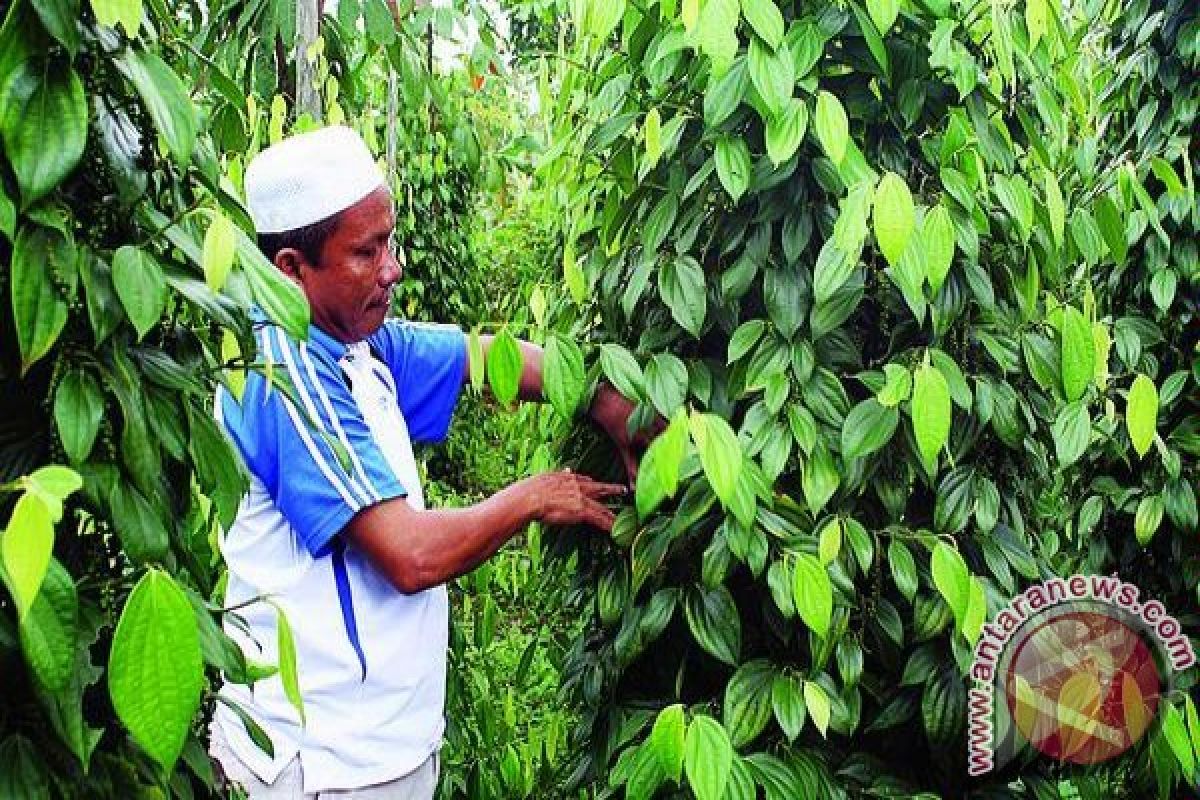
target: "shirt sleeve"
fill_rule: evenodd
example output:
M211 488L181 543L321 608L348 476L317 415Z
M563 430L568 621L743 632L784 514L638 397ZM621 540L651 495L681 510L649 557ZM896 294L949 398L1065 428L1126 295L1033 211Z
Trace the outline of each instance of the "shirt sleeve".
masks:
M218 392L216 413L219 420L249 468L263 482L275 504L314 559L330 552L332 540L358 511L384 500L407 494L373 438L335 362L302 342L291 340L278 327L266 326L259 333L260 354L283 386L273 385L259 372L248 375L240 403L227 392Z
M396 383L400 407L413 440L421 442L439 442L445 439L463 383L467 354L465 333L457 326L424 324L390 319L370 340L378 348Z

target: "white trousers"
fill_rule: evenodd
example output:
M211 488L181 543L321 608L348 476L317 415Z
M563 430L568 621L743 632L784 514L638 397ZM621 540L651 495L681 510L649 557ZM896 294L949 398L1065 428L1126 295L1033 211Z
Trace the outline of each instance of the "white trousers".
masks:
M271 785L260 780L229 746L218 725L211 725L210 753L225 779L223 791L229 792L229 797L244 797L253 800L432 800L437 787L440 770L439 756L436 751L421 765L411 773L389 782L353 789L331 790L309 793L303 792L303 774L298 753L289 763Z

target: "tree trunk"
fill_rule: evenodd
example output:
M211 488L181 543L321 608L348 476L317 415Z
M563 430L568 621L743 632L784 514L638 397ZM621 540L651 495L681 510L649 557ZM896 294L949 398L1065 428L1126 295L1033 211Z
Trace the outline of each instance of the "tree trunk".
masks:
M319 32L319 19L320 9L317 0L297 0L296 29L296 90L297 116L307 113L315 120L320 121L322 117L320 94L315 84L316 62L308 57L310 50L315 43Z

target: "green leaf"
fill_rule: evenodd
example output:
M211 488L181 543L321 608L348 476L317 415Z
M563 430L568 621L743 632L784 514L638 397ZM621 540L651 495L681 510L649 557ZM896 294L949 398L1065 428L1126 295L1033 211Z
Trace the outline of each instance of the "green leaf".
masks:
M1185 779L1191 782L1196 770L1196 756L1183 717L1173 703L1165 702L1160 734L1165 740L1178 761Z
M775 677L772 687L771 695L772 707L777 721L789 741L794 741L802 731L806 718L806 707L804 702L802 686L800 680L790 675L780 674Z
M754 740L766 727L772 716L772 684L776 673L769 661L758 659L742 665L733 675L726 686L723 705L723 724L734 748L740 748Z
M803 690L806 707L815 726L823 737L827 737L827 731L831 713L831 705L825 689L814 681L805 681Z
M886 35L894 23L899 13L900 7L900 0L867 0L867 10L880 34Z
M714 414L693 411L689 420L689 429L705 474L714 492L727 509L732 506L742 466L742 452L737 437L728 423L721 417Z
M685 400L688 386L688 377L687 368L683 361L671 353L659 353L651 358L645 369L645 380L647 392L657 411L665 418L671 418L682 406Z
M78 629L78 603L74 580L64 567L56 560L50 559L41 590L29 610L20 620L19 628L22 651L40 685L50 692L57 692L65 688L73 676L76 660L76 644Z
M1071 465L1082 456L1090 443L1091 433L1091 420L1086 404L1081 401L1075 401L1064 406L1057 416L1051 427L1057 458L1061 466L1065 467Z
M890 408L895 407L909 398L912 387L912 374L907 367L897 364L888 364L884 366L885 384L877 393L876 398L883 406Z
M91 0L91 4L97 20L103 25L115 28L119 22L125 29L126 36L131 39L136 38L141 24L143 13L143 5L142 0Z
M479 326L472 327L468 336L468 367L470 383L474 391L482 391L485 378L485 358ZM551 367L549 366L550 352L553 342L547 342L546 357L544 364L544 375L545 391L553 406L557 409L558 405L554 403L553 394L549 374ZM556 368L562 366L556 364ZM566 418L570 418L569 414Z
M738 610L728 590L723 586L712 588L701 586L688 594L685 606L685 617L689 627L698 644L713 657L730 666L737 665L741 641L741 628Z
M291 337L298 340L307 340L310 318L310 310L307 299L300 287L286 276L273 264L267 260L255 242L240 229L236 227L237 245L237 258L249 282L254 301L271 320L282 326Z
M749 45L748 62L751 80L772 116L776 116L782 113L793 96L793 90L795 83L794 64L789 50L785 48L772 48L764 43L760 38L754 37Z
M119 482L114 484L109 499L113 519L119 520L116 529L127 556L136 564L160 560L164 557L168 548L168 535L163 522L138 490L129 484Z
M1047 0L1026 0L1025 18L1029 39L1029 50L1031 51L1035 48L1042 37L1048 32L1048 15Z
M710 80L704 94L703 109L705 124L709 129L715 129L735 111L745 97L751 82L746 60L739 60L728 71L714 80Z
M827 91L821 90L817 96L814 127L817 138L825 152L835 164L840 164L845 155L849 137L847 117L839 99Z
M6 577L20 616L24 616L33 604L44 579L51 557L54 541L54 532L51 512L44 501L35 493L26 491L17 501L12 515L0 541L0 553L3 557Z
M583 356L579 346L572 340L557 334L551 334L547 339L543 358L544 390L553 408L566 420L572 419L582 399L586 384Z
M751 155L745 141L739 136L725 135L717 140L715 152L715 161L718 177L722 185L736 204L748 188L752 167Z
M624 397L631 400L641 400L645 394L645 380L641 367L631 353L620 345L607 343L601 346L601 368L604 374Z
M723 727L715 720L705 715L697 715L689 725L686 733L684 762L687 778L697 800L722 800L731 773L734 751L728 736Z
M663 709L659 712L647 742L667 777L677 783L681 781L684 759L686 730L684 708L681 704L674 704Z
M197 138L197 120L192 102L179 76L156 54L130 47L114 60L119 70L135 87L158 131L163 136L172 155L179 166L186 168L190 163L192 150Z
M737 54L739 43L737 29L740 14L738 0L707 0L702 5L691 35L698 49L711 59L713 77L719 77L727 71Z
M647 113L643 126L643 130L646 153L646 164L653 165L657 163L662 153L662 141L661 118L658 108L653 108Z
M706 315L707 302L704 272L697 261L690 256L683 255L664 263L659 273L659 292L676 322L693 336L698 338Z
M874 195L873 224L876 240L880 250L889 263L894 266L898 263L906 248L915 228L915 213L912 195L902 177L888 171L880 180Z
M77 22L80 11L77 0L39 0L32 4L44 28L65 47L71 56L75 57L78 51L80 40Z
M784 18L773 0L741 0L742 15L756 34L773 50L777 49L782 42L785 29Z
M948 386L940 371L925 363L915 372L911 406L912 421L919 454L927 472L931 474L935 472L939 453L948 440L951 421L951 406Z
M489 385L498 402L505 406L512 404L517 398L523 366L523 358L519 344L508 328L504 327L494 338L487 353L486 368Z
M922 235L926 265L926 276L934 297L940 292L953 262L955 247L956 235L950 212L943 205L939 204L929 211L923 220Z
M796 557L793 574L794 581L793 586L795 607L797 612L808 627L822 639L828 636L832 616L833 602L833 594L832 585L825 567L816 557L800 552Z
M1145 495L1140 501L1135 513L1134 526L1136 538L1139 544L1145 547L1157 531L1161 523L1164 512L1164 502L1161 494Z
M24 478L22 483L28 491L38 497L46 506L50 513L52 523L56 524L61 520L64 500L82 487L82 480L78 473L68 467L57 465L49 465L39 468Z
M857 256L846 251L839 247L834 239L828 239L818 254L814 269L813 282L814 300L819 307L831 300L850 278L858 264Z
M216 292L221 290L229 273L233 266L236 252L236 233L234 229L234 223L219 211L215 211L206 233L202 253L202 267L208 287Z
M90 454L102 420L105 406L102 392L96 380L88 373L79 369L72 369L65 374L55 393L54 416L57 430L65 452L72 462L82 462Z
M65 326L68 309L67 302L56 289L51 279L54 271L66 267L66 260L74 257L74 250L58 232L43 227L23 227L18 234L12 255L11 282L13 317L21 358L22 374L50 351Z
M121 302L140 339L157 324L165 310L168 297L166 281L159 263L149 254L134 246L124 245L113 254L112 269L114 287Z
M814 515L818 513L833 495L841 480L833 456L823 443L817 442L802 469L802 487L806 502Z
M1144 457L1149 450L1156 435L1159 399L1157 389L1153 381L1145 375L1139 374L1134 380L1127 396L1125 422L1132 446L1139 457Z
M843 459L851 459L864 457L880 449L891 439L898 424L898 413L894 407L886 407L872 397L857 404L845 418L841 433Z
M964 560L957 550L940 539L933 551L931 559L931 572L935 587L946 601L956 619L962 620L970 605L971 585L971 575Z
M1050 220L1051 231L1056 247L1061 248L1064 242L1066 219L1064 199L1056 176L1051 170L1043 170L1042 174L1047 212Z
M1095 206L1096 221L1101 234L1118 267L1125 263L1128 250L1125 228L1125 220L1120 210L1112 198L1107 194L1100 197Z
M786 102L781 112L773 115L767 121L765 131L765 140L768 157L774 166L778 167L790 159L802 142L807 129L808 119L808 108L804 102L793 97Z
M1064 392L1068 401L1074 401L1081 398L1092 380L1095 370L1095 348L1093 340L1092 326L1082 312L1070 305L1063 307L1062 323L1060 327L1061 341L1061 367Z
M727 348L727 364L731 364L740 359L758 342L766 328L766 324L763 319L755 318L742 323L734 332L729 340Z
M820 529L818 540L818 558L821 565L825 566L836 560L841 550L842 536L842 518L834 516L830 518Z
M108 686L114 709L137 743L169 774L178 758L199 705L204 681L203 665L198 631L192 607L185 594L166 573L156 569L144 574L129 596L116 627L108 669Z
M290 623L282 608L276 605L278 669L285 695L290 703L298 712L302 727L306 721L303 700L300 692L295 641Z
M83 84L74 69L43 67L39 60L23 63L9 76L0 90L0 137L16 178L21 197L21 209L27 209L61 183L79 165L87 139L88 111Z
M894 583L902 595L911 603L915 596L918 586L918 576L915 561L905 542L893 537L888 546L888 560Z

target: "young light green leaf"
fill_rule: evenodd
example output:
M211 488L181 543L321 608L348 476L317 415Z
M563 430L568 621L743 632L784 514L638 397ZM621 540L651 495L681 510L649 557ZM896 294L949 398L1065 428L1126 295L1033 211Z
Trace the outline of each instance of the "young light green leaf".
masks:
M481 336L478 326L474 326L468 336L468 347L469 377L472 388L477 391L482 391L485 378L485 360ZM548 398L550 395L548 376L545 381ZM550 344L549 342L546 349L547 361L549 356ZM548 365L544 363L544 371L548 371Z
M35 493L26 491L17 501L12 515L0 541L0 553L3 557L5 572L19 615L24 616L32 605L44 580L51 557L54 540L54 532L51 513L45 502Z
M785 27L783 16L773 0L741 0L742 15L756 34L773 50L778 48L783 39Z
M661 117L657 108L653 108L647 113L643 126L644 141L646 150L646 161L648 165L652 166L658 162L662 152L662 142Z
M839 99L827 91L821 90L817 96L814 125L817 138L826 153L835 164L840 164L846 152L849 135L847 117Z
M303 700L300 692L296 649L294 637L290 623L282 608L276 605L278 668L285 695L299 715L302 728L306 722Z
M931 559L931 571L935 587L946 601L957 620L962 620L970 605L971 577L968 567L958 551L943 540L939 540L933 551Z
M785 48L774 49L755 36L751 41L747 60L752 83L772 116L779 116L793 97L793 91L795 83L794 64L789 50Z
M508 328L504 327L493 339L486 358L486 367L488 382L496 399L504 406L512 404L517 398L523 366L523 358L519 344Z
M1182 772L1186 780L1191 781L1196 771L1196 754L1189 736L1183 717L1173 703L1165 702L1160 734L1165 740L1178 761Z
M906 248L915 228L915 210L912 196L903 178L893 172L887 172L880 180L874 195L873 218L873 226L878 247L891 266L897 265Z
M948 386L940 371L928 364L919 367L915 373L911 404L911 413L918 450L926 470L931 474L935 472L939 453L948 439L951 421L951 404Z
M1064 241L1066 222L1065 202L1055 173L1045 168L1042 174L1047 212L1050 220L1051 231L1056 247L1061 248Z
M751 155L745 141L739 136L726 135L717 140L715 152L715 161L718 177L722 185L736 204L748 188L752 167Z
M1095 349L1091 324L1083 314L1073 306L1068 305L1063 308L1063 314L1060 328L1061 340L1061 362L1062 382L1065 395L1069 402L1081 398L1092 380L1094 373Z
M951 267L955 251L955 229L950 213L943 204L938 204L925 215L922 227L922 240L924 247L926 263L926 274L933 296L938 295Z
M115 629L108 669L108 687L114 710L137 742L169 775L181 752L194 716L199 708L204 679L202 655L195 613L185 594L166 573L153 568L140 579L127 600Z
M1026 0L1025 17L1029 40L1029 49L1031 53L1042 37L1048 32L1048 17L1047 0Z
M37 469L21 481L27 491L38 497L46 506L50 513L52 523L56 524L61 520L64 500L82 487L82 477L71 468L59 465L49 465Z
M1141 499L1135 513L1134 524L1135 536L1139 544L1145 548L1159 528L1164 514L1164 502L1161 494L1146 495Z
M773 115L766 121L765 140L768 156L774 166L779 166L790 159L802 142L807 129L808 117L807 105L799 99L792 97L785 103L781 112Z
M890 364L884 365L885 383L876 396L880 404L889 408L895 407L909 398L912 386L912 374L907 367L897 364Z
M714 492L726 508L732 506L742 466L742 452L737 437L728 423L723 418L711 413L693 412L689 419L689 430L698 452L703 470Z
M142 0L91 0L92 8L97 20L103 25L115 28L119 22L125 29L126 35L131 40L136 38L141 24L143 13L143 5Z
M815 726L823 737L827 737L828 726L831 714L831 704L825 689L819 684L813 681L805 681L803 690L806 707Z
M686 735L684 753L684 764L688 781L697 800L721 800L729 780L734 754L731 742L724 728L715 720L705 715L697 715L689 724Z
M214 212L211 222L204 238L202 254L202 266L207 285L214 291L220 291L233 265L236 252L236 233L234 229L234 223L218 210Z
M726 72L737 54L739 42L737 34L737 28L740 15L738 0L706 0L701 5L696 22L691 35L698 49L712 60L712 77L719 77Z
M828 522L822 526L818 535L818 558L821 565L825 566L836 560L840 552L843 535L843 526L841 517L835 516L830 518Z
M552 334L547 338L543 360L543 382L546 395L555 411L566 420L572 419L578 407L584 391L586 379L582 352L575 342L558 334Z
M899 13L900 7L900 0L867 0L867 10L881 35L886 35L894 23Z
M801 553L796 556L793 573L793 587L795 608L801 618L809 628L821 638L827 638L831 621L833 604L833 594L832 585L825 567L817 558L805 553Z
M1144 457L1151 447L1156 434L1159 399L1157 389L1153 381L1145 375L1139 374L1134 380L1127 396L1125 422L1132 446L1139 457Z
M663 709L659 712L647 743L654 753L666 775L677 783L681 782L684 759L686 729L684 707L680 704L674 704Z

